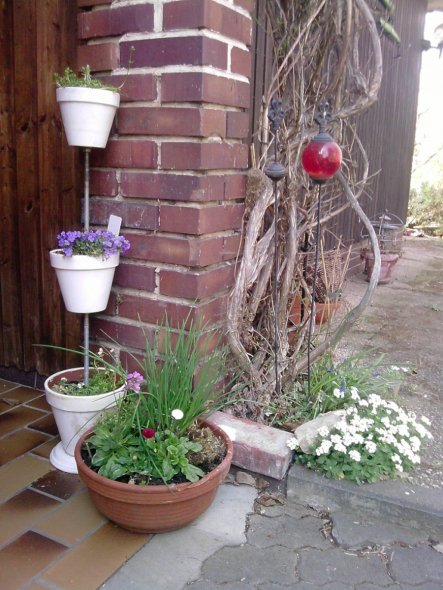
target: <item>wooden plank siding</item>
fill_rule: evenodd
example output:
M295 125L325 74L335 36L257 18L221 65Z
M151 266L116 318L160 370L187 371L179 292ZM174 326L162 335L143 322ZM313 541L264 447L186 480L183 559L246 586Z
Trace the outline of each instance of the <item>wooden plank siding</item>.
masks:
M77 40L75 23L77 9L75 0L16 0L0 4L0 57L1 63L0 112L0 158L1 180L0 210L2 219L0 265L0 366L47 374L66 365L65 353L34 347L39 343L78 347L81 341L81 319L64 311L54 272L49 266L48 251L55 246L55 236L61 229L80 226L81 182L77 150L66 146L55 96L53 73L64 68L67 63L75 66Z
M402 41L400 49L386 38L382 39L383 59L383 77L378 102L358 119L357 130L368 156L370 164L369 173L372 177L360 201L369 218L374 220L377 214L387 209L402 220L406 219L409 198L410 182L415 135L423 37L427 0L402 0L396 3L395 19L394 24L401 37ZM342 235L347 242L358 241L361 236L361 225L353 211L348 211L336 219L331 228L336 235ZM363 60L368 56L369 47L362 37L361 51Z
M13 142L13 114L14 104L11 90L12 84L12 45L9 41L8 32L12 30L12 12L9 5L3 4L1 15L0 44L0 168L1 172L0 181L0 218L1 222L0 241L0 320L2 328L0 332L0 364L19 365L21 357L22 338L20 316L20 310L16 303L19 296L19 269L15 243L11 236L17 235L17 212L16 191L15 158Z
M263 96L270 82L272 73L273 53L273 46L269 29L270 25L266 16L265 7L265 2L257 1L254 6L253 19L253 43L254 51L252 52L253 58L251 87L252 85L250 112L250 128L251 132L250 143L254 148L257 165L261 150L260 143L260 139L258 135L263 106Z

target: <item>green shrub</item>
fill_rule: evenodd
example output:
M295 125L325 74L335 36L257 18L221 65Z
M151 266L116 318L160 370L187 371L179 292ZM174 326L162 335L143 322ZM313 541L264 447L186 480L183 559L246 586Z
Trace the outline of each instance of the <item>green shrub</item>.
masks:
M411 190L408 214L410 218L409 224L419 226L427 226L433 224L443 224L443 181L433 184L427 182L422 183L419 188Z

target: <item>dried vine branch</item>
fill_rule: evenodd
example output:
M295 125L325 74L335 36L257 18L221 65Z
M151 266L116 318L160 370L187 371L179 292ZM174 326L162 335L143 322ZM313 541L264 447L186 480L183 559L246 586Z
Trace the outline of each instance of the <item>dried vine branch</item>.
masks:
M322 234L330 221L351 206L371 234L371 227L358 202L368 179L369 162L363 146L355 130L355 119L377 100L382 77L381 40L377 29L376 18L381 5L377 0L266 0L267 27L271 32L274 51L274 71L265 95L258 136L262 139L257 157L260 166L249 174L244 250L235 285L230 298L228 313L228 339L231 349L245 372L245 401L236 407L237 414L264 421L264 410L275 395L274 314L272 291L274 264L273 238L276 231L278 239L278 365L280 382L284 385L292 382L306 367L306 337L309 315L321 299L330 296L328 276L319 277L319 286L312 301L312 269L309 260L316 218L317 192L310 184L300 165L301 152L307 140L316 134L317 128L313 120L319 101L325 98L334 106L330 132L342 146L344 158L342 170L323 190L321 221ZM363 301L332 331L319 331L311 358L316 358L337 341L361 313L371 297L378 275L378 262ZM276 139L278 142L278 159L287 168L287 176L279 185L278 199L279 221L275 228L273 188L262 172ZM267 123L267 110L274 95L281 99L285 113L284 125L278 138L273 137ZM293 301L298 297L302 299L300 316L296 322L290 321ZM370 50L362 58L361 45L363 37ZM339 236L334 250L336 258L340 243Z

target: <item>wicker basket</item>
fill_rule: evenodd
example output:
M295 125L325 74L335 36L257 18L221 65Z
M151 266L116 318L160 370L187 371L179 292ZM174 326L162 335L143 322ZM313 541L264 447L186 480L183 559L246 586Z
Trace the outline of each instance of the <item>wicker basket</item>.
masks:
M318 263L318 268L315 293L315 300L318 302L324 302L328 299L338 299L340 296L340 292L347 270L349 262L350 249L340 248L336 248L326 251L320 249ZM315 263L315 252L300 252L297 254L298 260L298 266L303 269L303 275L308 286L312 289Z

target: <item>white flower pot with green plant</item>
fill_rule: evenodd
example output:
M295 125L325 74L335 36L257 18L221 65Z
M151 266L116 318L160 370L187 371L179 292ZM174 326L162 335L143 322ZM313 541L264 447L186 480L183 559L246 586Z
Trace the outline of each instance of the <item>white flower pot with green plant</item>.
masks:
M88 384L84 382L84 367L63 370L48 377L44 384L47 402L51 407L61 440L50 453L50 461L53 466L63 471L71 473L78 473L74 457L74 449L79 438L83 433L94 425L101 413L114 407L119 399L126 393L127 382L125 373L117 362L109 362L105 360L105 353L101 348L97 354L90 353L94 364L90 369ZM108 357L113 354L112 350L107 353Z
M64 232L58 234L57 239L59 248L50 252L50 259L51 265L55 270L66 308L69 312L80 313L95 313L104 310L107 305L112 285L115 269L118 265L120 253L126 253L130 246L128 240L122 236L117 236L108 231L96 230Z
M103 84L100 80L92 78L89 65L81 68L81 75L77 76L70 68L66 68L63 74L55 74L56 90L56 98L59 103L64 127L67 139L69 145L90 148L102 148L106 146L116 112L120 102L119 88Z

